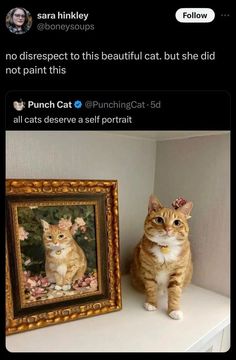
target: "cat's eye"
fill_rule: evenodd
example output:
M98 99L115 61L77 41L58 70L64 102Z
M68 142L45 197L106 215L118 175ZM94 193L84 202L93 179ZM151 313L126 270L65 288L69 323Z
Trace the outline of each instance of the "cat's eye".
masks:
M161 217L156 217L155 219L154 217L154 222L158 224L163 224L164 222L163 218Z
M65 237L63 236L65 235L61 234L58 236L60 240L61 239Z
M174 220L174 225L179 226L180 226L181 222L180 220Z
M51 237L53 236L49 235L46 237L50 240L53 238Z

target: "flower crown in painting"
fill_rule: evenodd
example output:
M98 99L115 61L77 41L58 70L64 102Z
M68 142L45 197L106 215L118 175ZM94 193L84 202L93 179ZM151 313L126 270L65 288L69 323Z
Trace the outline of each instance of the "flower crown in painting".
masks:
M71 220L71 216L69 219L61 218L59 221L58 225L61 230L65 230L70 229L73 236L75 234L78 229L80 229L81 232L86 232L86 223L83 218L81 218L77 217L74 221L74 224L72 224Z

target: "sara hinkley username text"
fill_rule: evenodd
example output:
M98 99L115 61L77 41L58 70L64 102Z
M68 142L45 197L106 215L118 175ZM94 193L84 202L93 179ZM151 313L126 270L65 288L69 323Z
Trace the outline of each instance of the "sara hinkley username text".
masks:
M66 32L71 31L84 31L84 32L88 31L95 30L95 25L93 24L86 24L88 23L80 24L68 24L62 23L64 24L56 23L57 24L53 23L53 24L46 22L41 22L37 24L37 30L41 32L44 31L62 31Z

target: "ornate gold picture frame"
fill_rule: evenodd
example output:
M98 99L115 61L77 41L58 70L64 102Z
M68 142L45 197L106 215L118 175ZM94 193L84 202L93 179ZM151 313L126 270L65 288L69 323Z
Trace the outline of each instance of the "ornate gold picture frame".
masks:
M116 180L28 180L8 179L6 184L6 330L7 335L73 320L120 310L121 305L119 242L118 207L118 186Z

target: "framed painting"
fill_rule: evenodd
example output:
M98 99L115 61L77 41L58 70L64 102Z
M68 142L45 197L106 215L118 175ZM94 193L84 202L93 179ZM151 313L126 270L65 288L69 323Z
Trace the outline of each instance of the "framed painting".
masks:
M116 180L27 180L9 179L6 183L6 329L7 335L73 320L120 310L121 303L118 212L118 186Z

